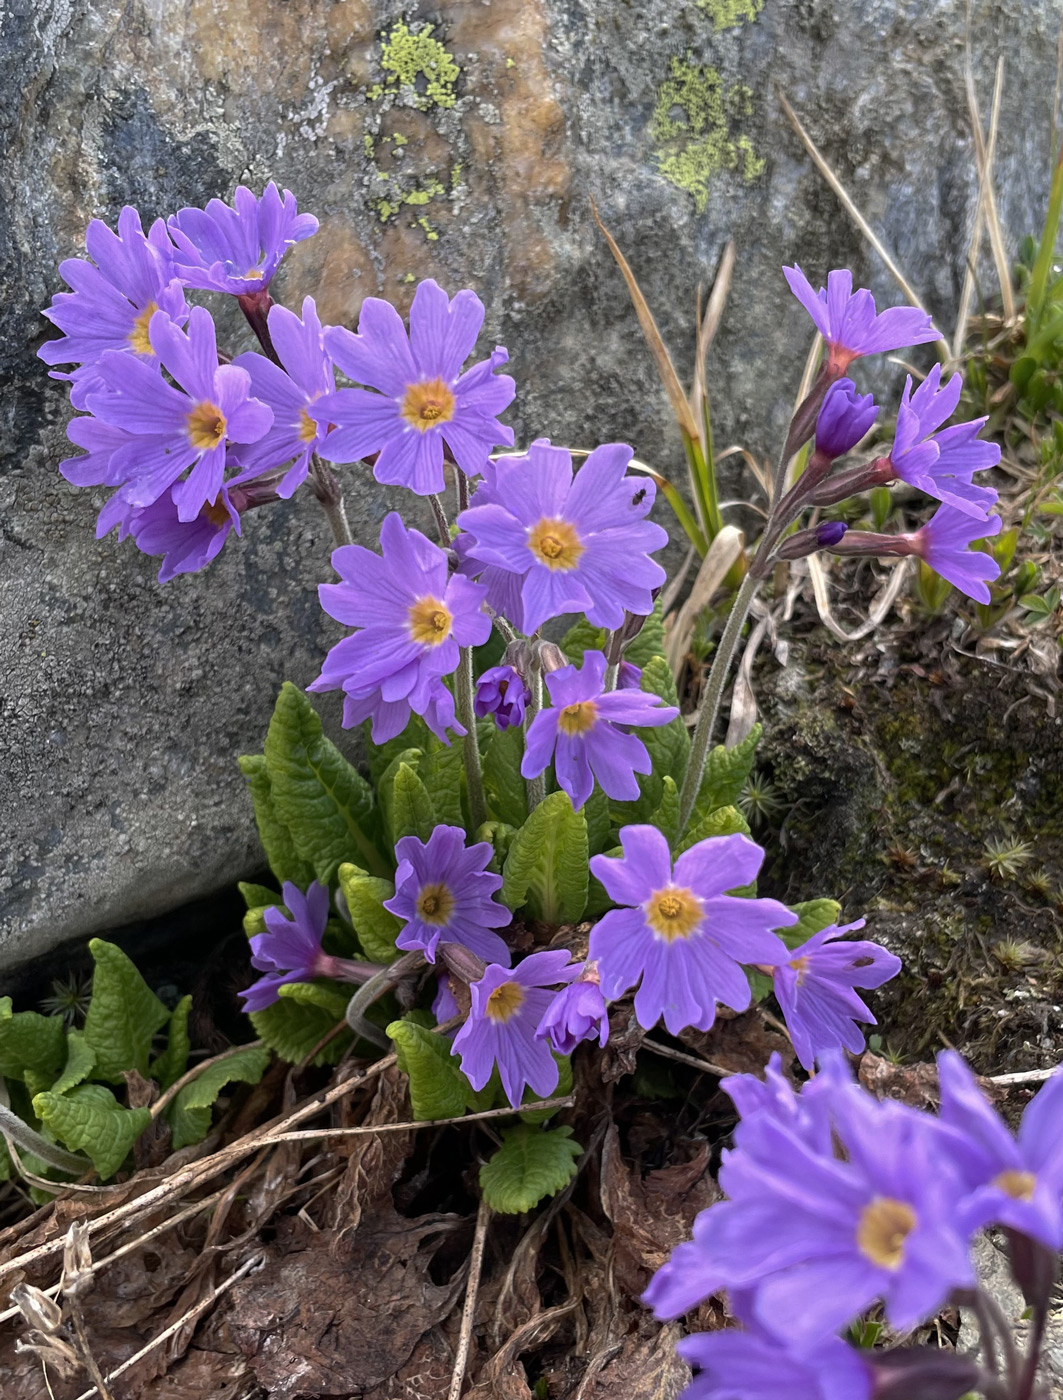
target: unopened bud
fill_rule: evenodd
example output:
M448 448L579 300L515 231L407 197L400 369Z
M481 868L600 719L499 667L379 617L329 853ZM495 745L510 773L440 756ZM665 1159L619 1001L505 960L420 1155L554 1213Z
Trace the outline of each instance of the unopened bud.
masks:
M939 1347L916 1347L902 1349L867 1352L863 1358L873 1369L873 1400L945 1400L959 1400L970 1392L980 1390L983 1377L979 1366L974 1360Z
M486 970L486 963L463 945L449 942L438 945L437 960L445 964L449 972L466 984L477 982L482 978Z
M815 435L815 451L831 459L839 457L850 451L868 431L876 420L879 411L871 395L860 395L851 379L843 378L832 384L826 395L817 420Z
M798 559L824 548L831 548L839 543L847 531L847 526L841 521L830 521L796 532L785 540L778 551L777 557L781 559Z
M553 672L571 664L559 646L549 641L544 641L539 644L539 659L543 673Z

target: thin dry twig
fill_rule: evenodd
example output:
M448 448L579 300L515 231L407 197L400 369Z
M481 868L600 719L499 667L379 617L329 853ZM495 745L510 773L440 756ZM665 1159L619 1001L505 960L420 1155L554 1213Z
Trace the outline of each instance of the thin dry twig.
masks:
M988 222L990 238L1005 316L1010 323L1016 313L992 179L1003 84L1003 58L998 61L992 105L988 143L984 140L968 50L965 68L965 76L979 178L979 193L952 348L953 358L958 359L962 354L975 284L977 259L984 224Z
M491 1211L485 1200L481 1198L478 1210L474 1238L469 1260L469 1273L461 1321L459 1339L448 1396L448 1400L460 1400L467 1365L480 1281L486 1237Z
M275 1134L262 1139L259 1145L264 1147L287 1142L315 1141L324 1138L370 1135L391 1132L404 1132L467 1123L544 1110L553 1111L574 1105L576 1101L574 1095L523 1104L516 1108L509 1106L441 1119L407 1121L346 1127L333 1126Z
M733 1072L716 1065L705 1059L684 1053L673 1049L646 1038L642 1041L643 1047L661 1056L665 1057L707 1073L712 1073L722 1078L731 1076Z
M1012 1072L996 1075L986 1076L989 1082L1002 1086L1017 1086L1045 1082L1057 1073L1058 1066L1050 1069L1042 1069Z
M729 293L736 259L736 244L730 239L724 249L710 296L703 316L698 312L694 379L689 399L691 410L696 419L700 414L702 399L705 393L705 363L708 352L719 326Z

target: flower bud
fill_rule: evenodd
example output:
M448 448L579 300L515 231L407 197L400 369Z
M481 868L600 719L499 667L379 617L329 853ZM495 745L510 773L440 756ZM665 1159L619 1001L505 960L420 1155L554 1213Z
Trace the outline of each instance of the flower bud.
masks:
M781 559L795 559L804 557L820 549L831 548L839 543L847 531L847 526L841 521L827 521L813 527L796 532L785 540L778 551L777 557Z
M559 646L549 641L540 642L539 651L540 664L544 674L565 668L571 664Z
M523 721L526 707L531 698L531 694L517 670L509 664L488 669L478 678L473 708L478 718L493 714L498 728L503 730L512 725L519 726Z
M816 423L815 451L831 459L842 456L855 446L875 422L879 410L871 395L860 395L851 379L843 378L835 382L827 392Z

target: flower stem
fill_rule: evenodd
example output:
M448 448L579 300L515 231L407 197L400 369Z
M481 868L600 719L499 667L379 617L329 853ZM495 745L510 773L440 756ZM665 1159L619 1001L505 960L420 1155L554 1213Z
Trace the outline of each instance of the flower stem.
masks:
M531 697L525 711L524 728L526 736L533 720L542 708L543 685L541 665L537 651L533 656L527 679ZM530 815L545 797L545 771L537 776L525 779L528 811Z
M715 654L693 738L690 756L680 796L678 836L682 837L688 824L696 802L726 681L741 635L742 629L761 581L749 572L740 586Z
M311 489L322 506L328 519L336 545L341 547L353 544L353 538L345 511L342 493L336 476L314 452L311 458L310 475Z
M487 819L487 810L476 727L473 696L473 669L472 648L461 648L456 687L456 701L459 720L467 732L464 741L465 767L470 814L473 830L477 830Z
M365 1013L371 1005L409 973L414 971L424 963L424 956L419 950L402 953L392 964L382 967L361 986L348 1003L345 1015L346 1022L356 1035L386 1049L390 1048L390 1041L380 1029L366 1019Z
M90 1170L92 1165L88 1158L67 1152L55 1144L48 1141L21 1120L15 1113L5 1106L0 1105L0 1137L6 1138L21 1148L33 1154L57 1169L79 1176Z
M451 540L448 523L442 503L438 494L430 494L429 499L435 519L441 546L445 551L451 549Z

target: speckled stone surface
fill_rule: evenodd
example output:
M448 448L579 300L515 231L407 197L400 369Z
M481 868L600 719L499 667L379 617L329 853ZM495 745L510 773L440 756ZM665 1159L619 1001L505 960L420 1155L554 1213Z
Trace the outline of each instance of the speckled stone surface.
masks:
M580 447L622 437L645 459L680 477L682 453L619 276L591 220L591 197L626 251L686 375L696 291L731 236L740 250L731 299L710 363L719 439L767 452L785 417L808 343L806 318L785 292L778 266L797 258L813 277L846 262L883 297L894 292L799 145L776 102L782 89L945 327L951 328L976 188L963 78L965 0L478 0L414 7L354 0L186 0L9 0L0 7L0 278L5 332L0 341L0 834L0 967L66 939L162 910L247 873L257 862L255 831L234 756L260 744L278 682L310 680L331 637L312 587L329 576L327 526L312 499L247 519L247 538L202 575L158 587L152 564L126 545L92 539L100 493L74 490L58 476L66 403L33 354L48 330L38 311L58 288L57 261L78 252L85 222L134 203L148 219L274 177L322 220L321 233L294 252L278 286L289 303L315 292L324 319L349 324L366 294L406 302L417 278L475 287L488 306L485 344L508 344L519 393L510 417L520 442L542 434ZM1043 219L1058 15L1053 0L980 0L972 7L971 54L985 108L998 54L1007 62L997 169L1000 212L1014 241ZM398 495L351 471L347 497L357 533L367 540Z

